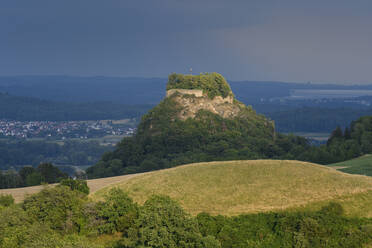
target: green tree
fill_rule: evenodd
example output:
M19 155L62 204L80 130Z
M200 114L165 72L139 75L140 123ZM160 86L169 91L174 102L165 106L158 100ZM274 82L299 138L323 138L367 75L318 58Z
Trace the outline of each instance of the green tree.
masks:
M59 170L58 168L54 166L50 163L41 163L37 168L37 172L39 172L42 178L42 182L47 183L53 183L57 182L63 178L67 178L67 175Z
M138 207L128 195L128 194L118 188L113 188L104 196L105 202L100 202L97 206L97 213L98 217L102 219L104 223L100 225L99 229L101 233L126 232L134 223L138 216Z
M32 186L39 185L43 182L43 178L41 174L38 172L36 171L32 173L27 175L25 182L26 186Z
M337 139L341 139L345 136L343 136L342 128L341 130L340 126L336 126L338 127L332 132L330 137L327 142L327 145L330 145L332 141Z
M23 168L18 172L22 179L24 186L30 186L32 185L27 185L27 182L26 181L28 176L31 174L36 172L35 168L34 168L31 166L23 166L25 167L21 167ZM36 185L35 183L34 185Z
M69 187L72 190L76 190L81 192L87 195L89 194L90 190L87 184L87 182L86 180L76 179L75 180L73 179L67 178L69 179L62 179L60 183L60 185Z
M86 195L78 191L72 191L69 187L63 186L50 188L48 187L38 193L27 197L22 204L22 208L26 211L27 215L35 221L48 225L54 230L65 232L79 231L81 228L80 223L84 217L82 213L86 200Z

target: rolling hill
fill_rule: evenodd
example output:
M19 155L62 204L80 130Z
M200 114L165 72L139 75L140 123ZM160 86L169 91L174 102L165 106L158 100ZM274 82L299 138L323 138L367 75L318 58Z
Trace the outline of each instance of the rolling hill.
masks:
M158 171L145 173L129 179L114 183L92 194L93 199L98 200L112 187L119 187L128 192L133 199L141 204L153 194L167 195L181 203L185 210L193 214L204 212L212 214L235 215L243 213L251 213L273 211L288 209L318 209L326 204L331 200L337 201L343 205L347 214L353 216L372 217L372 211L370 205L372 201L372 178L346 174L324 166L304 162L283 160L252 160L246 161L212 162L191 164Z
M204 212L212 214L235 215L243 213L251 213L286 210L318 210L332 201L338 202L344 207L346 215L357 217L372 217L372 178L364 176L346 174L325 166L297 161L279 160L249 160L245 161L214 162L190 164L152 172L97 179L87 180L93 200L100 200L112 187L118 187L128 192L135 201L142 203L152 195L157 194L167 195L181 203L185 210L193 214ZM0 194L11 194L20 203L26 195L39 192L45 186L35 186L23 188L0 190Z

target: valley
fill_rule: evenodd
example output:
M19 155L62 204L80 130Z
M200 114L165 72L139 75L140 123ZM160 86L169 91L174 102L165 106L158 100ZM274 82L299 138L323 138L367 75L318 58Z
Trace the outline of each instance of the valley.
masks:
M356 119L344 127L337 126L331 133L321 133L332 122L328 121L324 124L321 120L332 113L337 117L354 110L322 108L323 112L314 108L318 100L311 100L310 105L292 110L286 99L277 106L285 112L272 112L281 123L277 131L275 121L259 113L251 106L247 106L236 98L226 80L219 73L205 73L197 76L172 73L169 77L166 96L160 103L143 115L135 131L123 137L112 132L87 139L79 137L44 141L32 139L5 139L1 143L9 165L17 161L20 148L43 156L29 157L27 163L42 162L36 167L10 168L0 175L2 186L0 190L0 218L5 221L0 226L0 247L18 247L42 244L36 246L120 248L143 247L183 247L286 247L290 244L301 244L294 247L361 247L371 244L370 229L372 217L372 179L369 175L370 154L372 150L372 116L366 116ZM111 125L128 124L128 120L94 121L84 130L107 128ZM44 162L45 159L71 164L69 168ZM297 132L298 123L307 123L313 132L308 127ZM34 233L40 226L45 230L41 236L36 238ZM280 132L285 122L294 124L284 126L289 128L287 135ZM94 166L80 166L92 161ZM118 142L115 147L110 147L109 143ZM14 234L20 234L12 239L8 239ZM337 122L344 119L330 118ZM298 100L287 100L294 104Z

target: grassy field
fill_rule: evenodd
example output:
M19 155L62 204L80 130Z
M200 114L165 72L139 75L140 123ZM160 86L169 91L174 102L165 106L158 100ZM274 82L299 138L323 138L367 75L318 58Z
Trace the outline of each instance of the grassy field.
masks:
M88 180L88 185L92 191L90 197L98 201L111 187L119 187L127 191L137 202L142 203L152 194L162 194L167 195L180 202L185 209L193 215L203 211L213 214L236 215L242 213L253 213L265 211L278 211L288 209L296 211L302 209L317 210L331 201L336 201L343 205L348 216L372 217L372 177L346 174L331 168L314 164L296 161L264 160L255 160L253 161L239 161L200 163L181 166L164 170L138 174L98 179ZM0 190L0 194L12 194L18 203L27 195L39 192L44 186Z
M354 159L338 163L327 165L334 168L335 168L340 171L352 174L357 174L369 176L372 176L372 155L368 154Z
M170 169L146 173L121 182L115 183L92 194L93 199L98 200L112 187L119 187L128 192L137 202L142 203L152 194L159 194L168 195L180 202L185 209L193 215L203 211L213 214L235 215L243 213L253 213L267 211L308 208L317 209L331 200L341 202L349 215L355 215L372 216L372 178L346 174L330 168L314 164L295 161L263 160L255 161L237 161L201 163L186 165Z

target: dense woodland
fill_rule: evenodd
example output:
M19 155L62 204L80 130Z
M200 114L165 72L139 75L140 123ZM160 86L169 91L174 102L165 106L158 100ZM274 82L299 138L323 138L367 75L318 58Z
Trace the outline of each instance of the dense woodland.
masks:
M12 168L17 169L27 165L36 166L43 162L49 162L60 165L91 165L97 162L103 153L112 150L112 146L106 146L100 145L98 141L77 141L71 140L61 143L45 141L43 140L37 141L19 140L16 139L12 140L0 140L0 170L4 170Z
M32 186L43 184L57 183L64 179L68 178L67 174L63 172L58 168L49 163L42 163L35 168L30 166L24 167L18 171L13 170L9 170L4 172L0 172L0 189L13 188Z
M76 169L71 166L91 165L97 162L104 153L113 149L113 147L100 145L97 141L66 141L62 144L54 142L40 141L12 140L0 140L0 188L13 188L38 185L42 183L54 183L67 176L84 176L82 175L77 175ZM51 171L45 173L53 175L51 180L49 175L44 175L40 170L40 166L52 163L57 164L58 168L52 165Z
M98 202L91 201L87 196L89 189L84 181L76 181L69 179L62 182L59 186L52 188L46 188L39 193L27 197L22 203L15 205L11 196L4 195L0 197L0 247L9 248L47 248L64 247L97 248L171 247L188 248L230 248L235 247L240 248L279 247L314 248L318 247L351 248L358 248L372 242L372 220L344 217L342 206L336 203L331 203L316 212L291 212L248 214L231 217L221 216L211 216L206 213L201 213L194 217L186 213L178 203L165 196L153 196L142 205L136 204L125 192L115 188L109 191L103 200Z
M326 144L318 147L312 147L302 154L301 154L294 158L298 160L310 161L322 164L329 164L343 161L358 157L362 155L372 153L372 116L364 116L355 121L352 122L351 125L343 130L338 126L331 134Z

